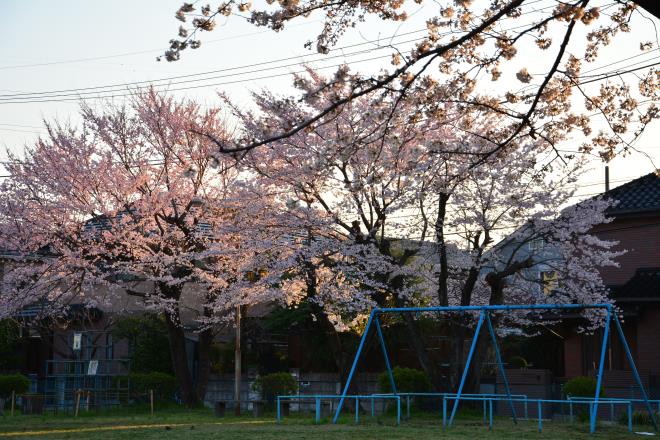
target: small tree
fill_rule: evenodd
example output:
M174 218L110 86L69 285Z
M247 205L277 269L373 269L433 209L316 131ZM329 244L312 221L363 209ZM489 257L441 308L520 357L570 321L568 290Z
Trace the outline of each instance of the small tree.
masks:
M29 388L30 384L30 380L26 376L19 374L14 374L12 375L0 375L0 398L9 398L14 391L17 394L23 394L27 392Z
M11 372L19 369L19 327L17 323L10 319L0 320L0 372Z
M255 390L261 393L262 398L271 403L280 395L292 395L296 393L298 389L298 385L294 377L290 374L286 372L277 372L258 377L253 386Z
M569 380L563 385L562 390L566 397L594 397L597 387L597 381L592 377L579 376ZM604 398L604 391L601 387L600 396Z
M431 382L426 374L422 371L410 368L395 367L392 371L397 392L408 393L422 393L432 391L432 387ZM388 372L383 372L378 377L378 384L381 392L390 393L392 392L390 379Z
M129 344L129 356L131 364L131 371L137 373L159 372L166 373L173 373L172 362L169 352L169 345L166 325L163 317L151 314L131 316L119 318L114 325L112 332L114 338L127 340Z

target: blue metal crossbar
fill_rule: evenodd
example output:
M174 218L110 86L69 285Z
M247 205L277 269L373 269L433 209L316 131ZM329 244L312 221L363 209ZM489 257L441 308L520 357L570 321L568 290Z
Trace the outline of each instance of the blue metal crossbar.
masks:
M462 393L484 321L495 347L497 362L505 383L506 397L512 410L514 423L517 417L513 405L514 400L510 390L500 354L496 336L490 317L490 312L524 311L604 309L606 316L600 360L598 371L596 392L591 406L590 427L590 432L594 432L596 427L597 411L600 398L604 362L611 322L613 321L628 360L636 382L640 390L654 428L658 430L655 417L618 318L611 304L544 304L510 305L462 306L391 308L376 308L372 310L363 333L343 391L339 398L339 402L332 423L337 423L339 416L365 345L370 330L374 321L385 358L386 366L393 390L396 396L396 391L386 346L379 321L379 315L384 314L413 313L433 313L480 312L475 332L457 391L450 417L450 425L456 413L462 397ZM539 425L541 425L541 408L539 404Z
M612 304L602 303L596 304L541 304L519 305L495 305L473 306L456 306L434 307L387 308L376 308L372 310L372 313L376 312L377 314L398 313L452 312L487 311L501 311L524 310L561 310L607 309L613 309Z
M276 397L276 405L277 413L276 417L277 423L281 423L281 404L283 400L314 400L315 404L315 422L320 424L321 406L321 400L337 400L345 397L355 399L355 423L359 423L359 401L369 399L373 402L373 399L394 400L397 406L396 423L398 425L400 424L401 414L401 396L388 394L380 395L349 395L345 396L341 395L326 395L320 394L318 395L281 395ZM372 416L373 414L373 403L372 404Z
M576 399L568 399L564 400L556 399L533 399L535 398L523 399L515 398L511 399L507 396L498 396L484 397L464 395L460 397L461 400L480 401L487 402L490 409L490 418L489 429L492 429L492 402L507 400L515 402L533 403L537 403L537 409L538 431L542 432L543 417L542 404L566 404L570 405L577 404L584 404L589 406L590 413L594 413L594 399L581 401ZM628 426L629 431L632 431L632 404L636 399L629 400L621 399L612 399L604 398L599 401L604 404L617 405L623 405L627 406ZM453 420L447 418L447 400L458 400L460 396L445 396L443 399L443 415L442 424L443 428L452 426Z
M410 397L433 397L444 398L445 396L452 397L458 396L454 393L445 393L423 392L403 392L394 394L390 393L382 393L372 394L372 396L376 397L388 395L397 395L406 399L406 418L410 420ZM464 393L463 396L476 397L503 397L503 395L498 393L489 393L467 394ZM510 394L510 396L515 398L524 399L525 403L524 406L525 418L527 418L527 403L528 396L524 394ZM372 416L373 414L373 403L372 405Z
M598 399L602 402L617 401L622 401L634 403L645 403L644 399L626 398L616 398L608 397L606 398L602 398ZM591 402L595 399L592 397L567 396L567 400L572 401L587 401ZM653 404L657 405L657 411L660 412L660 399L649 399L648 402L653 405Z
M632 404L637 403L644 403L644 399L624 398L600 398L600 402L605 404L619 402L628 402ZM568 401L578 403L589 403L594 401L594 398L590 397L586 397L568 396L567 399ZM657 410L660 414L660 399L654 399L656 400L649 399L648 401L649 405L656 405ZM610 411L611 418L613 419L613 408Z

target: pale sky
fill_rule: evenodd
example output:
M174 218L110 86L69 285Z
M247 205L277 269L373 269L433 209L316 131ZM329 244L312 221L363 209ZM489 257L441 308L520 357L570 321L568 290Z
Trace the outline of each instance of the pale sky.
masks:
M265 87L284 93L290 91L290 72L301 69L294 65L304 60L319 60L325 58L303 48L303 43L317 34L321 24L314 18L296 22L280 33L254 27L238 16L221 19L213 33L203 33L202 48L184 52L180 61L173 63L154 60L164 51L170 38L174 37L180 23L173 17L181 0L115 0L108 2L81 0L3 0L0 9L0 37L3 44L0 50L0 95L64 90L51 102L18 103L0 96L0 157L5 158L4 148L19 151L43 132L42 118L77 121L78 92L69 89L114 85L115 95L128 93L127 84L138 82L142 85L157 79L215 71L203 76L193 76L169 80L169 89L196 88L174 92L179 96L189 96L208 103L217 102L216 91L225 91L241 105L249 105L249 91ZM333 52L322 61L311 64L316 67L333 66L347 60L355 70L370 73L389 65L389 50L373 50L377 45L364 42L399 35L393 42L406 49L412 46L411 40L423 35L415 32L424 28L424 19L437 12L435 2L426 2L426 7L412 11L412 17L404 23L387 23L374 19L345 37L337 46L360 45ZM660 20L637 17L632 21L632 32L617 40L590 69L612 63L639 53L639 42L656 40L654 25L660 25ZM636 153L626 158L617 158L610 165L612 187L651 172L654 165L642 154ZM649 156L660 166L660 124L656 120L635 146ZM592 172L585 176L580 194L592 194L603 189L603 165L595 160ZM647 64L658 61L660 50L593 72L599 73L636 63ZM517 57L517 63L526 63L530 72L543 72L537 50L534 57L526 57L523 50ZM542 8L554 4L549 0L539 0L533 7ZM95 97L96 89L88 89L86 97ZM576 149L578 141L566 145L566 149ZM609 5L608 1L594 0L594 4ZM253 64L291 58L257 66ZM631 81L635 79L633 75L623 77Z

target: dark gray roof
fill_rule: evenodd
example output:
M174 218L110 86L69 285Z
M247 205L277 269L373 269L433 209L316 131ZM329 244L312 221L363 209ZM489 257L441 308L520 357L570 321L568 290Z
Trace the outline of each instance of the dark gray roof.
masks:
M660 178L654 173L650 173L604 193L604 197L613 199L617 201L616 205L607 211L608 215L613 216L660 211Z

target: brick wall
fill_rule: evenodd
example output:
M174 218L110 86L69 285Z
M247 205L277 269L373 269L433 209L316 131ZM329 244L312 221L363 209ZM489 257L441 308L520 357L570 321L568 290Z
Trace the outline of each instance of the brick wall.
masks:
M605 268L602 272L602 277L606 284L623 284L633 276L637 268L644 267L660 267L660 216L624 218L617 218L613 222L595 227L592 232L602 239L620 241L614 250L627 250L627 253L617 259L620 268Z
M575 377L583 374L582 349L582 343L581 336L577 334L569 334L564 341L564 374L568 377Z
M637 340L636 361L638 369L645 374L660 374L660 307L656 306L644 306L640 312L637 329Z
M539 369L505 369L512 395L525 395L531 399L553 399L553 375L549 370ZM531 403L527 405L527 412L524 403L515 401L514 406L518 417L524 417L526 411L529 418L537 415L537 403ZM508 402L504 401L500 401L495 404L497 414L503 416L511 416L511 410ZM500 394L505 394L505 388L503 380L498 371L496 385L497 392ZM545 403L542 408L542 413L546 414L551 406Z
M619 243L613 250L627 250L625 254L617 258L620 268L605 268L600 272L606 285L623 285L633 276L638 268L660 267L660 216L652 216L628 218L617 218L613 222L595 227L592 232L601 239L618 241ZM623 327L638 368L648 374L658 374L660 370L660 305L642 305L637 317L628 319ZM582 335L568 335L565 341L565 374L568 378L586 374L583 358L584 345ZM618 343L614 342L614 353L613 368L618 369L629 369L628 363Z

